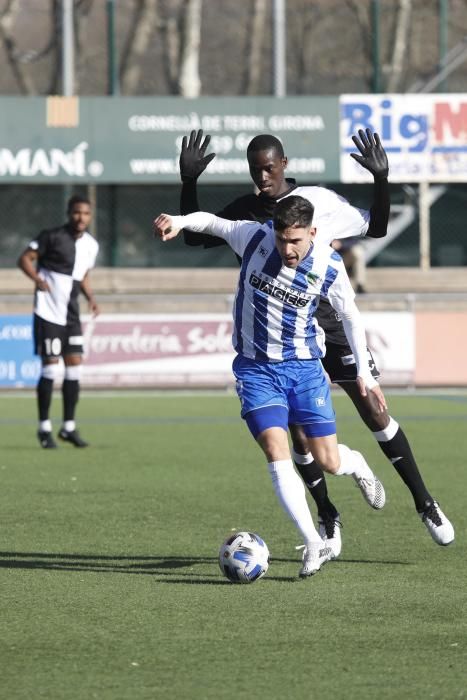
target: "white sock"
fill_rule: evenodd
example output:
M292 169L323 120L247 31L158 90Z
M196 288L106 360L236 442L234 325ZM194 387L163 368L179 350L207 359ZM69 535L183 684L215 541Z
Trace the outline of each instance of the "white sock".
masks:
M311 464L313 461L313 457L311 453L312 452L305 453L307 454L302 454L298 453L292 448L291 453L292 451L292 455L293 461L297 464L302 465Z
M272 481L275 492L284 510L294 523L303 536L305 544L314 542L321 543L321 539L314 525L312 517L307 503L305 489L302 481L296 472L291 459L268 463L268 468Z
M40 421L39 424L39 430L42 432L51 432L52 430L52 425L51 420L46 419L48 420Z
M68 420L70 421L66 421L63 423L63 427L67 432L71 432L75 430L76 426L75 421L73 420Z
M378 431L373 432L375 439L379 442L388 442L394 438L399 429L399 424L390 416L389 423L385 429Z
M341 463L339 470L334 474L339 475L351 475L356 478L374 478L374 474L363 457L358 451L352 450L345 445L339 444L338 446Z

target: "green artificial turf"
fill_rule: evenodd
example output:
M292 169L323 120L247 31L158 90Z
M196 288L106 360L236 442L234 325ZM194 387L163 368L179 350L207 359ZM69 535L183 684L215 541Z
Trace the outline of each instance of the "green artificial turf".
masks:
M31 396L3 395L1 401L0 501L1 505L0 583L1 627L0 645L2 697L11 700L45 698L52 700L234 699L238 698L368 700L436 698L446 700L467 697L467 629L466 466L467 396L388 396L391 414L404 426L428 486L456 527L456 543L444 549L432 541L414 510L411 496L345 397L335 396L339 440L363 452L386 487L387 503L382 512L371 511L350 478L328 477L329 490L342 515L343 554L311 579L298 580L300 538L276 502L262 455L239 418L237 398L229 395L93 394L84 392L78 411L81 433L92 445L83 451L62 443L57 450L41 450L36 439L35 399ZM233 585L223 578L217 564L218 547L233 528L258 532L269 546L272 559L266 577L251 585ZM53 407L55 430L59 427L60 402L57 394Z

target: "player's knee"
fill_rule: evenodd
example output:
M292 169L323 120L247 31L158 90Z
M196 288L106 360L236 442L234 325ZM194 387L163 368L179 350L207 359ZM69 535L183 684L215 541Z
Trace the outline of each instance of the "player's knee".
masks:
M286 433L284 435L280 435L281 429L277 428L275 429L269 429L259 434L257 440L265 455L268 463L276 461L290 459L290 453Z
M320 466L322 470L332 474L334 474L339 470L340 466L340 460L338 452L328 453L324 456L322 458L320 462Z
M41 377L54 381L59 377L60 368L58 362L52 362L43 365L41 372Z
M384 430L387 428L390 419L388 413L385 411L381 412L371 406L370 406L367 412L363 417L365 423L369 429L373 432Z
M80 363L79 365L65 366L65 372L64 376L66 380L75 381L80 381L82 373L82 366Z
M386 410L381 412L380 408L369 391L366 397L360 397L357 406L359 413L367 427L373 432L385 429L389 423L389 416Z
M340 457L337 445L337 443L315 444L313 446L313 457L317 464L323 471L334 474L340 469Z
M373 418L374 423L376 426L375 431L385 430L388 426L390 421L390 417L386 411L382 413L374 413Z

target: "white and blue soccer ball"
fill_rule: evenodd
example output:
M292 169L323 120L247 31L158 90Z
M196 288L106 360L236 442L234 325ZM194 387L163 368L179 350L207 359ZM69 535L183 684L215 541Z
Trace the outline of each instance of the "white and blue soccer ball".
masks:
M267 546L259 535L245 531L241 531L233 534L226 539L221 546L219 553L219 565L222 572L231 582L238 583L251 583L263 577L267 571L269 566L269 551Z

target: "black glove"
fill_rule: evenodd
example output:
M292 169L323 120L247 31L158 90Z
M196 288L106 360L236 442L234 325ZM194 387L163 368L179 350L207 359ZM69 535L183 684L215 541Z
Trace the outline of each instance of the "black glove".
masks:
M204 156L205 152L211 140L211 135L206 135L202 144L203 131L201 129L197 132L191 131L188 143L186 135L183 137L180 158L179 162L181 178L183 183L194 181L201 175L216 154L214 153Z
M367 128L365 132L362 128L358 132L360 139L356 135L352 136L352 140L362 155L351 153L351 157L355 159L358 163L372 174L375 180L387 179L389 170L387 155L380 141L379 135Z

